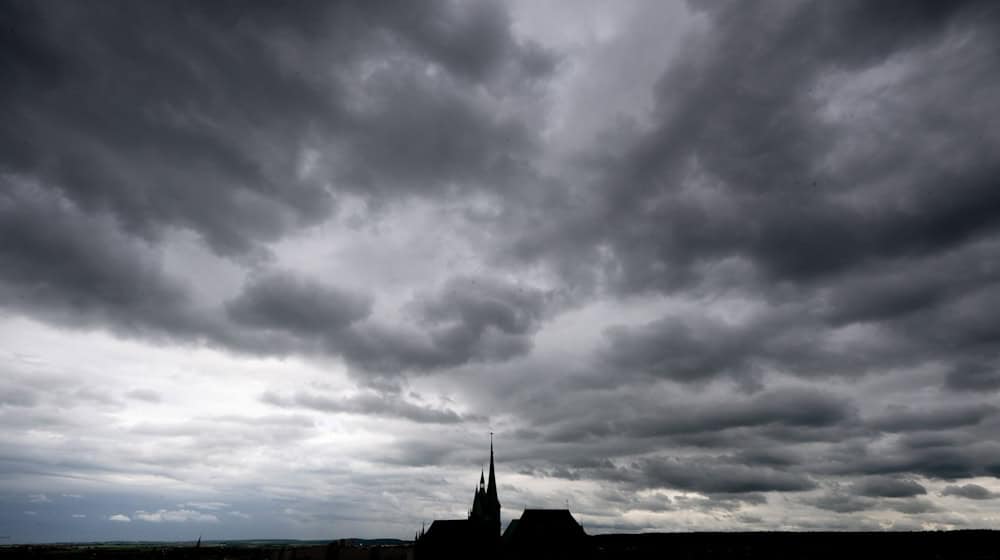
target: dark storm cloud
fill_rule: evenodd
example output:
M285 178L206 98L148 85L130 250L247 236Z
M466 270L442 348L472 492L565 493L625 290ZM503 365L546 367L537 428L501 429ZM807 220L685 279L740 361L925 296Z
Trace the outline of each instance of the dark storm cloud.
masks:
M733 327L706 319L684 317L663 319L638 327L613 327L607 330L606 336L608 344L603 357L614 366L645 371L683 381L696 381L716 376L723 373L742 372L747 364L743 361L758 342L756 333Z
M775 447L770 449L756 448L747 449L736 454L734 460L740 463L750 465L761 465L774 468L787 468L805 462L805 455L790 448Z
M546 475L573 480L580 479L595 479L627 484L636 489L650 489L661 488L696 492L720 499L741 499L748 494L751 501L759 492L799 492L815 489L816 483L809 477L799 473L760 466L749 466L735 463L721 457L698 456L685 458L667 457L644 458L623 466L608 465L569 469L558 469L547 471Z
M740 324L699 316L668 316L647 324L611 328L599 355L611 368L639 371L683 382L700 382L726 375L744 379L775 370L802 375L854 375L976 356L982 365L956 366L945 385L955 390L995 389L998 322L987 310L996 305L997 233L1000 222L996 157L1000 121L996 120L998 12L990 3L871 5L848 1L836 4L724 3L705 9L710 29L691 38L690 45L658 82L655 110L643 127L621 132L615 145L583 156L594 176L591 189L566 204L559 227L525 228L510 245L514 253L530 259L584 259L603 267L603 279L618 293L693 293L706 298L734 295L768 303L774 310ZM829 349L829 341L849 328L863 326L872 332L847 348Z
M52 2L3 4L6 34L0 70L6 84L0 116L7 124L0 139L3 180L0 297L6 306L62 323L106 326L129 335L160 334L254 352L327 351L344 354L352 363L383 369L426 369L477 360L503 359L528 352L538 316L512 294L489 295L500 283L477 289L454 284L462 301L429 301L427 320L435 324L431 339L414 328L371 321L348 332L344 329L370 315L372 298L283 274L260 274L223 311L196 309L184 285L166 275L156 257L164 231L192 230L221 255L262 255L268 242L334 215L338 195L351 192L367 200L373 208L412 196L437 196L507 187L521 172L538 139L519 113L497 109L517 98L529 103L556 66L556 57L536 44L516 39L501 4L441 2L416 8L389 3L302 3L289 11L264 2L235 6L109 4L88 9Z
M532 347L532 337L551 310L553 294L526 284L503 281L483 276L454 278L446 282L436 291L419 294L408 304L411 322L388 323L374 318L328 338L325 343L329 350L341 354L350 362L362 368L385 373L408 371L424 371L457 366L469 362L502 362L527 353Z
M291 331L295 333L318 334L328 331L336 331L365 318L371 313L372 298L364 294L353 293L335 287L301 279L289 274L275 273L251 280L238 297L227 304L227 312L234 321L253 327Z
M903 259L882 263L863 273L844 279L831 294L827 306L827 319L839 325L861 322L904 318L943 305L972 290L995 283L999 279L997 241L992 239L955 248L941 254L921 259ZM953 271L960 268L966 272L957 276Z
M820 509L831 511L842 514L855 513L872 510L889 510L907 514L921 514L942 511L936 504L926 499L908 497L892 497L879 499L868 497L861 497L837 491L831 491L814 498L805 499L804 503Z
M977 500L985 500L998 497L998 494L993 492L982 486L977 484L965 484L963 485L948 485L942 490L942 495L947 496L954 496Z
M890 475L910 473L930 478L950 481L981 476L997 476L1000 472L1000 446L992 439L982 440L973 436L952 433L949 437L939 439L935 442L927 442L923 440L905 439L898 444L876 454L868 454L846 459L833 471L845 474L859 474Z
M673 436L684 441L693 441L688 436L707 433L711 437L721 436L722 431L732 429L782 427L807 431L812 428L848 426L856 419L856 413L848 400L810 389L793 389L789 388L763 392L748 398L732 398L724 402L710 402L698 404L666 402L657 404L638 400L622 401L629 403L628 411L618 418L610 411L592 409L590 414L582 413L575 419L556 427L547 437L554 441L574 441L597 437L616 435L645 438L650 437Z
M915 481L911 480L888 477L869 477L855 483L851 488L852 492L860 496L873 497L882 497L897 498L908 497L927 494L926 489L920 484Z
M535 45L514 39L509 19L498 5L438 3L426 11L386 4L306 5L294 14L255 4L235 15L221 8L125 6L120 10L59 8L45 3L6 7L13 29L2 67L11 84L5 110L19 135L6 138L5 169L60 193L84 214L101 211L150 239L167 226L193 229L219 250L240 252L330 215L338 188L385 198L406 193L440 194L523 179L538 140L525 122L502 115L466 86L482 83L496 99L516 95L553 71L556 58ZM768 292L752 280L756 276L802 285L788 293L800 318L736 326L689 317L609 330L604 358L615 367L654 372L685 382L758 373L774 367L802 372L865 370L899 360L904 348L832 356L819 352L826 326L909 316L934 304L942 306L994 280L995 269L980 266L958 284L936 269L914 277L880 273L879 265L902 259L916 267L992 232L994 201L988 148L958 156L946 143L938 167L926 170L927 159L890 165L927 147L883 143L867 163L848 158L834 171L819 164L865 124L820 119L823 80L873 67L897 55L933 57L948 34L969 32L971 68L988 68L996 62L983 48L992 13L972 4L931 11L900 5L888 10L851 3L840 6L729 5L708 10L712 29L660 79L652 125L620 143L618 156L598 159L599 188L551 215L545 230L529 227L516 234L544 259L578 258L580 243L606 247L611 284L616 290L673 290L719 272L709 264L731 257L744 261L751 281L738 289ZM393 325L369 323L327 346L366 366L427 369L475 359L501 359L529 352L540 301L516 302L517 310L489 308L489 297L457 284L452 304L428 302L424 319L433 326L432 341ZM917 71L913 79L934 85L926 95L907 87L903 113L888 113L914 143L936 125L988 144L992 121L964 112L942 115L946 94L980 108L988 100ZM263 295L264 282L229 305L230 316L243 324L266 321L252 305L289 303L301 293ZM947 376L949 388L994 387L992 374L972 367ZM955 340L977 345L996 326L985 317L969 330L955 324ZM297 316L334 329L341 319L310 308ZM303 169L308 150L333 185L312 179ZM736 21L757 21L773 32L754 35ZM883 204L888 189L899 189L906 205ZM296 333L321 326L299 322L283 327ZM792 329L806 337L797 344L782 343ZM504 215L518 215L518 201L509 201ZM135 283L124 276L121 285L154 285L163 279ZM209 337L221 341L239 337L224 332ZM891 25L872 25L891 12ZM835 274L846 283L824 286ZM985 361L997 352L985 343ZM101 267L114 281L114 267Z
M817 483L809 472L819 472L815 465L822 459L805 456L791 457L789 447L775 444L754 429L739 431L724 447L728 450L743 448L756 451L772 449L774 454L742 453L726 454L717 450L709 451L685 444L683 438L659 439L654 446L648 441L636 440L627 434L612 432L569 442L562 440L548 442L537 448L531 443L506 460L520 464L523 459L527 474L574 480L601 480L610 485L621 485L634 491L644 491L659 488L697 492L708 497L715 502L733 500L759 502L766 492L803 492L816 488ZM537 457L544 457L550 466L539 465ZM782 460L775 461L770 455L783 455ZM665 455L661 450L674 450Z
M782 389L759 394L748 402L739 402L729 405L724 409L711 412L705 429L721 429L732 426L740 426L774 424L790 426L819 427L843 423L851 419L853 410L848 400L814 390L808 389Z
M450 94L441 80L420 79L425 64L438 64L462 79L491 83L506 77L508 85L493 90L501 98L513 87L552 71L551 57L535 46L517 44L500 9L440 2L419 9L388 3L301 3L292 11L262 2L235 6L188 4L165 6L123 2L87 8L44 3L5 3L6 47L0 68L7 84L3 113L7 132L2 138L5 170L36 177L88 209L108 209L129 229L149 235L166 226L193 228L219 251L245 251L299 226L326 218L335 206L328 186L299 172L303 148L345 150L358 159L337 160L345 178L366 171L369 187L382 182L377 170L386 168L388 178L414 174L415 182L438 190L446 182L467 178L503 161L506 146L516 151L526 136L517 123L496 119L466 96ZM382 64L397 71L365 75ZM406 46L416 46L418 55L407 55Z
M552 311L554 294L523 283L513 283L485 277L462 277L449 280L436 290L418 293L406 306L404 316L392 322L372 314L374 299L368 294L341 288L328 281L317 281L281 271L262 271L246 282L239 294L224 305L229 322L206 319L197 322L189 336L202 336L216 343L242 351L283 353L298 352L340 355L360 373L395 374L454 367L470 362L502 362L527 353L532 347L532 336ZM378 383L380 378L375 376L370 382Z
M248 9L242 27L236 17L218 13L123 3L90 8L38 3L4 7L15 34L3 67L8 82L16 85L6 93L4 115L21 132L3 137L5 169L35 176L89 210L106 208L131 230L151 234L158 226L173 225L193 228L218 248L245 249L258 237L273 237L294 223L312 221L329 211L330 199L320 187L305 184L281 194L276 171L293 163L275 153L266 154L267 145L253 145L258 124L277 126L282 119L303 124L310 114L326 115L331 110L321 91L290 69L284 69L262 39L295 22L270 20Z
M107 322L125 329L151 327L172 331L186 329L188 320L179 310L188 304L184 285L166 277L156 259L151 256L143 243L123 235L106 216L92 216L83 212L72 202L21 177L5 176L0 178L3 188L0 199L0 303L39 316L70 324Z
M486 357L495 356L501 358L524 353L531 348L531 336L549 310L552 295L528 285L511 283L484 277L462 277L449 280L437 295L418 301L415 305L420 321L432 329L434 344L450 353L470 352Z
M419 313L423 320L433 325L458 321L474 332L487 327L493 327L506 333L521 334L535 329L545 310L547 299L546 294L528 285L520 285L485 277L462 277L449 280L443 287L440 293L418 303Z
M851 162L825 172L818 164L837 143L839 130L822 123L815 99L817 83L829 73L857 70L877 65L894 54L937 45L949 23L987 34L981 8L941 10L940 17L927 17L902 6L886 12L857 3L844 3L830 9L818 3L798 6L760 4L753 7L730 4L713 15L715 27L701 56L693 54L666 74L660 84L662 122L623 166L630 180L626 196L615 195L613 209L667 222L665 227L633 230L642 237L622 240L648 244L652 264L666 259L667 266L727 255L748 255L762 270L783 280L806 281L852 268L874 258L926 253L947 247L995 226L997 216L993 184L994 162L982 150L955 175L947 164L922 176L919 162L896 169L889 163L925 147L919 144L886 146L864 162ZM920 118L890 114L896 125L918 134L940 125L930 119L969 94L945 85L943 91L909 92L908 108L927 110ZM875 182L903 183L909 201L905 209L883 205L874 213L842 203L843 195L860 187L873 187ZM718 187L717 197L703 202L685 195L679 175L696 160L694 171ZM960 134L962 146L988 131L994 123L978 121L974 113L959 113L941 123ZM746 21L755 21L773 30L769 34L751 33ZM893 12L894 25L872 25L872 21ZM743 206L737 215L726 211L732 204ZM966 100L979 105L985 100L974 95ZM946 150L939 153L941 159L958 156ZM638 272L648 264L628 262ZM946 92L954 99L937 97Z
M608 327L596 356L604 365L627 373L648 375L684 383L699 384L720 377L734 378L753 389L759 376L770 371L779 370L806 377L821 377L834 375L859 376L883 368L886 364L905 365L917 363L920 355L913 355L910 341L896 339L891 333L876 333L864 339L851 341L834 350L827 342L834 333L820 319L810 316L809 310L799 304L789 303L739 323L733 323L693 313L671 314L645 324Z
M775 491L790 492L810 490L817 486L808 476L779 470L723 463L714 461L710 458L704 457L696 460L686 459L657 459L649 460L639 465L639 483L648 487L662 487L694 491L711 494L734 494Z
M978 424L988 417L994 415L998 410L995 406L983 404L954 408L931 410L911 410L903 408L892 408L883 416L872 420L871 424L878 429L890 432L905 432L923 430L942 430Z
M989 360L977 360L965 358L957 361L947 374L945 385L950 389L958 391L994 391L1000 388L1000 363L997 359Z
M401 7L390 2L381 2L373 11L399 29L402 38L451 70L454 74L478 82L486 82L510 66L519 74L537 76L551 73L556 61L551 54L534 44L516 45L510 35L510 17L500 4L482 3L451 4L440 2L433 4L436 12L431 18L424 7L412 6Z

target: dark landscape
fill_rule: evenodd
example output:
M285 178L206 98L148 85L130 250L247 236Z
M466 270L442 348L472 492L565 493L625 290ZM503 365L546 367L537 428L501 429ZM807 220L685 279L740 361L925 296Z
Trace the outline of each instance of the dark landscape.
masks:
M685 560L723 560L753 559L772 560L813 559L822 560L903 558L917 560L946 560L950 559L989 560L1000 558L1000 534L995 531L970 531L871 533L834 532L786 533L781 532L604 534L589 537L588 550L576 556L557 551L516 556L498 554L496 558L557 559L643 559L666 558ZM28 545L0 547L1 557L14 559L84 560L88 558L118 560L180 560L195 559L218 560L405 560L414 558L414 543L387 539L377 540L349 539L330 542L298 541L232 541L206 542L197 548L188 543L111 543ZM460 557L468 559L489 557L468 553Z

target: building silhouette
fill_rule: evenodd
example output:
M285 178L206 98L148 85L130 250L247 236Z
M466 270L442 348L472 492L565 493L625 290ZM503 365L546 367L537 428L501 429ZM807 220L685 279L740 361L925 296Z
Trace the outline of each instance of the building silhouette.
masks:
M418 560L431 559L441 560L474 558L479 559L536 559L589 558L591 554L590 542L583 529L567 509L526 509L520 518L512 520L501 538L501 508L497 488L493 443L491 433L489 475L488 480L482 470L479 483L474 493L473 502L466 519L434 520L428 530L420 533L415 544L415 555Z
M503 535L501 543L503 558L523 560L583 560L591 558L594 553L590 540L581 526L567 509L525 509L520 518L511 521Z
M482 470L479 484L475 491L472 506L466 519L434 520L425 533L421 534L416 543L415 550L417 558L450 559L480 558L487 559L499 558L500 530L501 526L500 515L501 506L499 502L496 479L492 437L491 433L489 476L488 485Z
M491 433L490 452L489 479L487 485L482 472L478 488L475 492L472 507L469 513L468 520L486 525L495 535L500 536L501 522L500 515L501 505L498 497L494 461L493 441Z

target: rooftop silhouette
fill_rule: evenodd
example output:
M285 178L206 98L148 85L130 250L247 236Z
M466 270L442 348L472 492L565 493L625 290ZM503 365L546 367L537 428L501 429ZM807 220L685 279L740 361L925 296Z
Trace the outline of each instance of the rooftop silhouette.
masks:
M425 533L418 535L415 550L417 559L500 558L588 558L591 554L590 543L584 530L567 509L526 509L520 518L511 521L501 537L501 506L498 495L493 442L491 433L488 483L482 471L467 519L435 520Z

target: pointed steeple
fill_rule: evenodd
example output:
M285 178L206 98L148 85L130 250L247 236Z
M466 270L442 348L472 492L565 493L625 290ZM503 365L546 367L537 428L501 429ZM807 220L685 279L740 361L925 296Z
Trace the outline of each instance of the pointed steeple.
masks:
M494 462L493 439L493 434L491 431L490 438L490 453L489 480L487 490L487 496L490 504L496 504L498 510L499 508L499 502L498 498Z
M501 519L501 507L498 499L493 444L491 431L490 448L490 458L488 487L485 474L485 468L481 470L479 485L475 492L472 507L469 513L469 519L490 529L490 533L500 537Z
M500 535L501 521L501 506L498 497L495 469L493 442L493 434L491 431L490 436L490 460L488 486L483 500L483 504L487 519L491 525L491 531L498 536Z
M469 519L480 519L484 514L484 508L485 492L482 487L478 487L474 493L474 498L472 507L469 514Z

